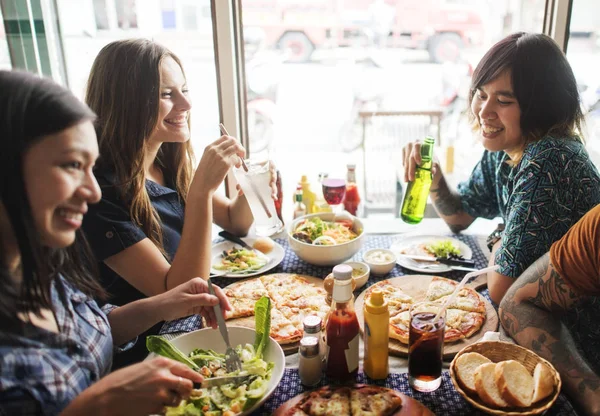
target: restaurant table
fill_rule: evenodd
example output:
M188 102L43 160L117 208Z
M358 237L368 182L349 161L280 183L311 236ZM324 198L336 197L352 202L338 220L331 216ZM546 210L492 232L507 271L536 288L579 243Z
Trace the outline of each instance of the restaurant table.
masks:
M476 267L482 268L488 265L489 252L485 244L485 229L491 231L496 227L494 222L477 220L475 225L467 233L452 234L446 225L439 219L428 219L417 227L405 228L399 220L365 223L365 234L362 248L353 256L352 260L361 261L363 253L370 249L379 248L389 248L395 241L412 234L429 235L443 235L455 238L466 244L471 248ZM442 384L434 393L419 393L408 386L407 359L390 356L390 373L387 379L380 381L371 380L359 370L356 382L379 385L394 389L417 399L437 415L483 415L460 396L453 386L448 372L444 370ZM286 357L286 367L284 375L276 390L263 405L253 415L269 415L284 402L311 388L305 388L300 382L297 367L298 353ZM311 265L298 258L289 246L286 236L279 233L273 239L285 249L285 255L281 263L267 273L293 273L325 278L331 271L333 267L322 267ZM198 315L164 323L160 333L168 338L201 328L201 319ZM396 265L390 273L384 276L370 276L367 283L355 292L355 297L374 283L388 278L414 274L415 272ZM563 415L577 415L567 397L561 393L555 404L546 414L554 416ZM459 281L467 272L451 271L446 273L436 273L448 278ZM224 288L236 280L214 276L212 282ZM484 289L480 293L490 302L488 290ZM319 385L328 385L328 380L324 377ZM363 349L361 340L361 364L363 361ZM215 238L214 243L224 241L220 238ZM446 362L445 369L450 364Z

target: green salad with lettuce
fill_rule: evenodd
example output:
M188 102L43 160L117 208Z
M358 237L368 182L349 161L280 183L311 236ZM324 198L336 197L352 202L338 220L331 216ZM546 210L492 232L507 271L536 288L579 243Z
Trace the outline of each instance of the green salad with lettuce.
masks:
M241 274L248 273L252 273L264 267L268 263L268 259L257 255L256 252L242 248L243 249L234 248L222 251L222 259L220 264L216 264L212 267L217 270L224 270L230 273L237 273Z
M242 362L242 370L228 373L225 368L225 355L208 349L195 349L187 356L162 337L152 336L147 338L147 346L150 351L184 363L200 373L205 378L240 375L249 375L247 381L242 384L229 384L193 390L191 395L187 400L183 400L177 407L167 407L166 416L233 416L249 409L264 396L267 390L274 363L263 360L263 352L269 341L271 300L264 296L255 304L256 335L254 344L238 345L235 349Z

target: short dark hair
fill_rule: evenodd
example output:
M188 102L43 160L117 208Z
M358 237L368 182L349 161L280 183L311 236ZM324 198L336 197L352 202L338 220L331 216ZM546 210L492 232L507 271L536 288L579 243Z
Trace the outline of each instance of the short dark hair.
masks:
M42 307L52 309L50 286L53 278L62 273L78 288L91 295L101 295L102 291L87 268L90 263L87 259L89 251L82 232L78 231L75 245L62 249L51 249L42 245L32 215L23 177L23 157L27 149L46 136L54 134L83 122L95 120L95 114L68 90L48 79L41 78L31 73L16 71L0 71L0 199L17 242L21 258L22 278L20 288L16 284L5 258L0 254L0 319L3 323L3 329L19 330L21 326L17 313L38 313ZM7 253L1 246L0 253Z
M476 90L495 79L506 70L510 70L513 90L521 111L520 126L524 137L530 140L540 139L550 134L561 136L574 136L576 131L580 132L583 117L580 105L580 99L575 76L565 56L553 39L545 35L519 32L510 35L498 42L486 53L477 66L472 77L469 98L470 105ZM471 112L472 122L477 116Z

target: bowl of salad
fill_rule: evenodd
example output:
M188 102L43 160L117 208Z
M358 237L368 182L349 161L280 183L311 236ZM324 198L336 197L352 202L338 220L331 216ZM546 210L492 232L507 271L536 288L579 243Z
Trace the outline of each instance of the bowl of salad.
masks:
M319 266L331 266L342 263L350 258L359 251L362 246L364 233L362 222L358 218L351 216L336 220L334 213L316 213L297 218L291 223L288 233L289 245L299 258L311 264Z
M243 381L203 387L193 391L191 396L176 406L167 408L166 416L223 416L248 415L260 407L265 400L272 394L283 377L285 366L285 355L280 345L268 335L270 330L270 300L264 296L255 304L255 317L257 330L244 327L228 326L230 343L240 357L242 364L242 370L228 373L225 367L225 356L226 346L218 329L206 328L188 333L169 341L159 336L149 336L146 342L149 351L183 362L202 374L205 379L230 376L243 376Z

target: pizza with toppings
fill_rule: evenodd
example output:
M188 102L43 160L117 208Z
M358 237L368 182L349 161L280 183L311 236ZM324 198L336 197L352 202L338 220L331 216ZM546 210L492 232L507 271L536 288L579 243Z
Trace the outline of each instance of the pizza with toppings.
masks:
M303 321L306 316L315 315L323 319L331 307L326 302L327 294L323 288L315 285L304 277L293 274L271 274L234 283L226 287L224 291L232 306L232 310L226 313L226 320L246 317L254 315L254 303L263 296L267 296L272 300L271 323L271 329L270 336L280 344L289 344L299 341L303 335Z
M463 288L446 311L446 326L444 338L444 342L448 343L455 342L461 339L471 337L484 325L486 312L485 303L474 289ZM391 338L399 341L404 344L408 344L410 319L410 306L421 299L415 299L408 295L399 287L386 280L373 284L366 292L365 299L367 299L375 288L381 290L387 302L390 315L389 333ZM459 283L440 277L433 277L426 293L426 300L443 305Z
M399 414L403 407L403 398L395 391L387 388L371 385L359 385L350 386L325 386L305 393L287 402L275 411L275 416L319 416L324 415L347 416L389 416ZM414 414L410 410L415 410L412 403L413 408L409 410L408 414Z

